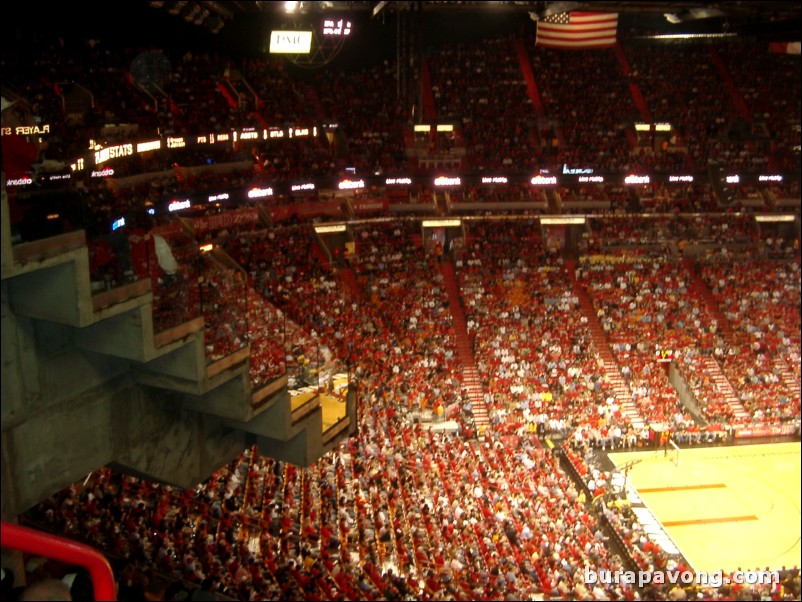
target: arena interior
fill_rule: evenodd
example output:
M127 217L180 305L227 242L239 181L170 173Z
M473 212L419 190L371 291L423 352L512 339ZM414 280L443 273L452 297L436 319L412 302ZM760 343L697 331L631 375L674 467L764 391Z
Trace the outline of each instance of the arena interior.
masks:
M798 600L800 595L800 38L800 4L795 2L143 2L12 5L2 50L2 600ZM665 584L587 578L625 573L669 576ZM715 583L678 577L718 571L725 578Z

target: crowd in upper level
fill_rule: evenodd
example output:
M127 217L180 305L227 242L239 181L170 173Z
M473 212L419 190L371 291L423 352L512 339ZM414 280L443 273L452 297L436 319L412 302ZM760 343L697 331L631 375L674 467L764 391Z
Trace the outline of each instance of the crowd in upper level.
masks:
M464 170L526 173L561 164L603 172L704 173L711 162L741 173L798 171L799 163L799 78L798 59L773 53L756 42L659 44L624 40L621 58L611 49L565 52L536 46L527 31L475 42L445 44L427 59L437 119L454 124L468 160L462 163ZM269 127L318 127L317 136L298 145L296 139L270 140L258 145L259 161L274 178L303 177L355 167L362 173L393 172L410 167L404 131L413 125L396 95L396 68L389 62L353 72L328 68L318 79L299 78L275 58L237 58L214 52L182 52L152 48L130 48L118 53L101 40L69 41L62 40L4 52L4 93L27 122L50 125L36 163L46 160L70 163L89 149L89 142L110 144L121 141L114 132L129 132L128 139L146 140L156 136L190 136ZM651 133L636 144L634 124L648 119L673 126L663 144ZM535 104L526 82L530 69L542 102ZM326 135L323 124L337 124L335 136ZM646 106L637 104L632 86L642 93Z

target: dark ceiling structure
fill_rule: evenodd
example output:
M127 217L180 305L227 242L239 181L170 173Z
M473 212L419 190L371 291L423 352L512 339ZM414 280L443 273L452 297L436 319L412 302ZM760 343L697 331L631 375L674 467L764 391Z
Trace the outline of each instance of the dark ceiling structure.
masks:
M677 27L708 27L713 30L758 37L770 41L799 41L802 37L802 3L795 1L670 2L636 1L551 2L545 1L466 1L462 0L428 1L383 0L373 1L324 0L320 1L303 0L292 2L273 0L234 0L162 1L149 1L151 7L164 9L172 15L217 33L229 22L240 21L260 16L271 18L354 14L369 15L374 18L392 15L438 13L486 14L493 13L528 13L534 22L555 13L575 11L615 12L624 15L652 16Z
M301 1L295 3L295 11L370 11L376 13L383 10L394 11L405 10L419 3L424 11L462 11L485 12L502 10L532 12L547 10L554 12L580 11L617 12L652 12L661 13L697 9L715 9L729 16L762 17L773 15L784 18L800 17L800 2L778 1L685 2L618 1L610 2L600 0L587 2L501 1L492 2L482 1L423 1L419 2L398 0L382 1ZM201 4L222 4L238 12L285 12L287 2L267 1L234 0L221 3L210 2Z
M802 11L800 2L776 1L687 2L618 1L614 2L600 1L583 2L505 1L419 1L386 0L382 1L301 1L292 3L297 12L317 12L370 11L375 17L383 11L394 12L408 10L418 4L424 12L440 12L455 11L480 13L506 11L548 14L571 11L587 11L629 13L679 14L700 15L696 18L721 17L744 20L786 20L799 19ZM287 13L286 3L281 1L251 1L235 0L228 2L201 2L201 4L222 4L239 13L260 12L272 12Z

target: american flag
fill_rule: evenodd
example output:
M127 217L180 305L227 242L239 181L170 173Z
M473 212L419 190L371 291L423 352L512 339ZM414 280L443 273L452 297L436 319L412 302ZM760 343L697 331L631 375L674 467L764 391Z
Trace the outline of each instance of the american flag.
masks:
M537 34L536 45L547 47L572 49L601 48L614 46L616 42L616 34L618 17L617 13L573 12L569 13L561 13L549 16L537 22Z

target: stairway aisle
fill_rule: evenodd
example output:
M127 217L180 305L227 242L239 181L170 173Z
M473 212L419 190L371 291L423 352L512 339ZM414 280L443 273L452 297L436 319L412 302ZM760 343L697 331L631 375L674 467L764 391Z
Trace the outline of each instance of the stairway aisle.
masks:
M731 339L732 331L729 321L721 309L718 302L713 295L702 277L698 274L692 258L684 258L683 263L690 277L689 292L698 297L705 303L707 308L716 320L718 326L718 330L729 345L733 343Z
M714 358L707 356L700 356L704 371L710 376L717 390L724 395L724 399L733 412L734 416L737 420L741 420L750 417L745 408L738 398L734 389L718 363Z
M317 259L323 269L327 271L331 268L331 259L328 251L323 248L321 243L316 241L310 245L310 254Z
M574 261L568 261L565 268L574 284L574 294L578 297L581 310L587 319L593 342L596 349L602 359L605 372L608 376L614 389L616 402L621 409L621 412L636 429L640 429L644 426L644 422L635 404L632 400L632 393L625 381L609 346L608 341L603 329L596 316L592 301L585 289L575 280Z
M483 435L490 422L487 407L484 402L484 391L476 364L472 347L467 331L465 318L453 263L449 261L441 263L441 269L444 279L444 286L448 294L453 326L455 332L457 347L457 352L462 365L462 383L466 390L473 409L474 421L479 435Z
M782 357L774 356L773 363L776 371L779 373L782 380L785 385L792 394L797 404L802 396L802 385L793 372Z
M617 42L614 48L615 54L624 75L628 80L628 85L631 96L643 120L647 123L653 123L652 116L642 93L636 79L631 77L632 70L627 59L620 42Z
M424 57L421 61L421 90L422 116L424 120L432 121L437 119L437 109L434 95L432 91L432 84L431 75L429 69L428 60Z
M531 65L524 43L520 39L516 39L515 43L515 47L520 69L527 86L527 93L531 101L536 114L539 119L545 118L546 113Z
M359 303L363 302L365 300L365 296L358 282L353 269L349 266L337 268L337 273L342 284Z
M724 62L714 45L710 45L711 61L721 77L725 86L730 93L733 103L736 107L742 119L749 123L753 121L752 113L734 81L733 74Z

